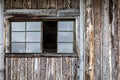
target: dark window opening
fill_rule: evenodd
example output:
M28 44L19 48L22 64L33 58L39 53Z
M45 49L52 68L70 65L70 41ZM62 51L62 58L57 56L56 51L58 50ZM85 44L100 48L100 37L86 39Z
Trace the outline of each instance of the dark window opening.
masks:
M57 52L57 21L44 21L43 24L43 52Z

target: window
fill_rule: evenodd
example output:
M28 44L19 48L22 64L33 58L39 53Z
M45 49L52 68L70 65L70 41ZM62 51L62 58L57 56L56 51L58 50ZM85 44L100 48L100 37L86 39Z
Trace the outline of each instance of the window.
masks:
M74 53L75 51L75 39L74 20L66 20L68 21L60 20L45 20L41 21L43 20L39 21L28 21L22 22L24 21L18 22L11 22L11 42L10 40L11 48L11 53Z

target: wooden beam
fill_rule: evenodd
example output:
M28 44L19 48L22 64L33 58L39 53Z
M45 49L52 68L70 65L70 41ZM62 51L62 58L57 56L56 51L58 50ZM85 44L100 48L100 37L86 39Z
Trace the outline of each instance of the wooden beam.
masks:
M5 10L4 14L7 15L19 14L18 15L20 14L21 15L25 14L23 15L27 15L32 16L30 15L35 16L51 16L55 17L53 16L62 17L60 16L65 17L78 16L79 16L79 10L77 9L66 9L62 10L56 9L14 9L10 10Z
M4 0L0 0L0 80L4 80L4 24L3 19L4 21L3 16L3 9L5 8L3 6L4 2L3 4Z
M101 77L102 79L101 72L101 65L102 61L101 63L101 58L102 50L101 52L102 47L100 46L102 46L101 41L102 43L102 34L101 21L101 10L100 12L101 8L101 0L95 0L93 1L94 3L94 10L93 8L94 12L94 19L95 17L94 24L94 29L95 33L94 31L95 37L95 50L94 48L95 52L95 67L94 65L95 69L94 68L95 71L94 76L94 80L102 80Z
M9 57L7 58L12 57L16 57L14 58L19 57L29 57L27 58L31 57L29 58L40 57L77 57L77 54L73 53L33 53L35 54L31 53L7 53L6 52L5 57Z
M84 51L84 29L85 27L84 22L85 24L84 19L84 0L80 0L79 3L80 1L79 7L80 5L80 25L79 23L80 27L80 30L79 28L80 35L79 33L80 37L80 41L79 39L80 45L80 49L79 56L79 60L78 58L79 62L78 60L79 64L78 62L79 67L78 72L78 80L84 80L85 64L85 60Z
M102 72L101 70L102 75L102 79L100 80L112 80L111 77L112 76L111 73L111 39L110 41L111 37L111 25L109 23L109 0L102 0L102 10L101 8L102 12L101 10L102 14L102 56L101 61L102 59L102 66L101 64L102 68Z

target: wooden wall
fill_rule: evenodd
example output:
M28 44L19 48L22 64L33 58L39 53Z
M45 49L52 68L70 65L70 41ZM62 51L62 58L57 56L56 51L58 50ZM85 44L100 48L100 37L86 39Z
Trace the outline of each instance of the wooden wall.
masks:
M58 9L73 8L79 8L79 0L5 0L5 9Z
M54 58L37 57L35 58L6 58L6 79L4 80L76 80L77 72L77 58L64 57Z
M85 4L84 2L85 8L84 7L85 13L85 43L84 41L85 45L85 54L85 75L84 80L120 80L120 0L85 0Z

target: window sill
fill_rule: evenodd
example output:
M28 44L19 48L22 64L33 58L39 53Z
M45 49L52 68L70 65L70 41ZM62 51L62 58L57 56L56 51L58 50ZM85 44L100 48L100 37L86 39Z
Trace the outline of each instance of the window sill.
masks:
M9 57L7 58L12 57L29 57L27 58L31 57L29 58L38 57L77 57L77 54L75 53L7 53L6 52L5 57Z

